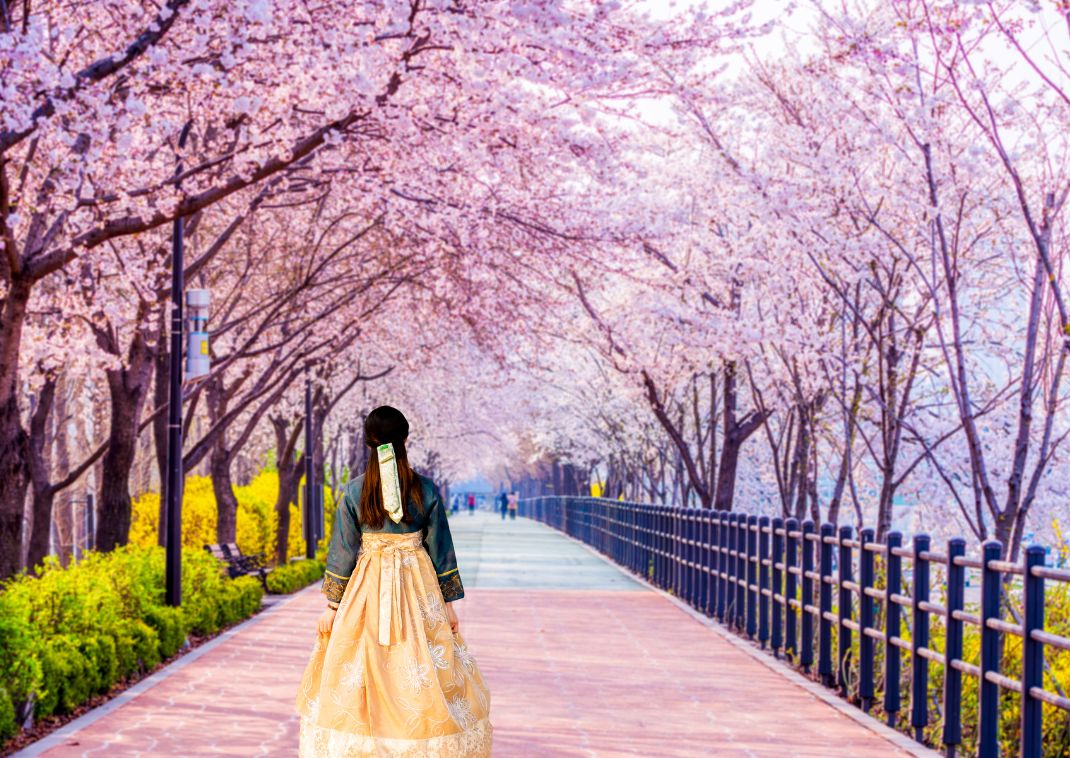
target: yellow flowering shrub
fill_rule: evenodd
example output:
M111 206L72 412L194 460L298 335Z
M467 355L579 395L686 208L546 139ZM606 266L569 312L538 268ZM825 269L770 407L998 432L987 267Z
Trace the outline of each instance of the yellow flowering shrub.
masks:
M236 542L244 554L264 553L269 560L274 556L277 519L274 507L278 491L278 476L276 470L266 469L258 474L250 484L234 489L238 502ZM182 509L183 547L199 548L216 542L217 506L209 477L191 476L186 479ZM157 543L160 498L159 493L147 493L133 501L130 543L142 547L149 547ZM287 558L305 555L301 509L295 504L291 504ZM325 491L325 511L326 531L329 535L334 506L333 494L329 489Z

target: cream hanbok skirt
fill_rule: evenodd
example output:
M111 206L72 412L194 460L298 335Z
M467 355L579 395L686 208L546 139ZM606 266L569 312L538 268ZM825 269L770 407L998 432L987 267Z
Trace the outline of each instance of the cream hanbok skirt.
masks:
M451 631L433 565L422 545L422 534L362 534L361 552L342 599L329 637L318 636L295 703L301 717L300 758L348 758L352 756L490 756L492 733L489 715L490 697L477 666L462 637Z

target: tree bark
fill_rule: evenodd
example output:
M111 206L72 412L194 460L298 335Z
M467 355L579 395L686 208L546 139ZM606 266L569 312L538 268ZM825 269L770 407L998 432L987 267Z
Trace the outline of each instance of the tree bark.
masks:
M28 449L32 494L32 519L27 558L27 566L35 568L49 553L55 490L51 483L51 443L48 426L56 392L56 379L48 376L36 400L32 416Z
M276 549L275 558L277 565L283 565L287 562L290 521L290 504L296 501L299 484L304 463L303 455L295 457L294 452L299 433L302 425L299 418L295 424L293 431L289 430L289 421L280 417L274 416L270 418L275 432L277 461L276 466L278 474L279 485L275 508L277 516Z
M139 334L131 345L129 366L107 371L107 381L111 403L111 418L108 449L103 458L99 502L99 520L97 544L99 550L108 551L128 543L131 518L130 474L135 460L139 425L144 404L148 394L152 367L152 355L143 335Z
M231 457L221 440L214 448L209 458L210 475L217 506L217 523L216 536L219 543L224 544L236 542L238 500L234 492L231 476Z
M31 289L31 285L17 278L9 285L9 290L0 307L0 581L19 572L22 565L22 536L25 500L30 481L28 458L28 434L22 423L19 405L20 386L18 353Z
M744 443L766 420L766 414L753 410L741 421L736 417L737 401L737 384L736 367L733 361L725 364L723 384L723 400L724 437L718 470L713 508L722 511L732 511L734 506L734 489L736 481L740 454Z

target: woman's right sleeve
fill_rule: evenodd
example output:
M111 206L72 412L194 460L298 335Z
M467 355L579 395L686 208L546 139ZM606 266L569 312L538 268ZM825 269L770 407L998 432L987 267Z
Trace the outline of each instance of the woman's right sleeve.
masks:
M350 497L350 489L348 485L343 489L343 495L334 519L331 538L329 543L322 591L329 603L336 604L340 602L355 566L360 546L360 529Z

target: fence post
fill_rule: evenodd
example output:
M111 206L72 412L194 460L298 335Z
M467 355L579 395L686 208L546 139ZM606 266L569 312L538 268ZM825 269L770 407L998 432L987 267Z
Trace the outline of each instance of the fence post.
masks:
M768 516L761 516L758 520L758 554L757 558L758 586L757 596L758 608L758 637L760 645L764 650L769 639L769 613L771 601L770 582L770 536L768 532L770 528L770 520Z
M860 532L859 576L860 581L859 600L859 624L860 628L859 651L859 696L863 710L868 713L872 706L874 698L874 639L867 634L867 630L874 628L874 600L867 594L867 590L872 589L875 582L875 553L867 547L876 539L873 528L863 528Z
M700 531L700 545L698 553L700 557L700 600L702 613L707 616L711 616L713 604L712 573L714 561L713 518L712 510L702 509L699 523Z
M656 521L656 505L644 509L643 522L643 535L644 555L642 563L642 575L644 579L656 584L654 577L656 564L656 545L655 541Z
M790 517L785 524L786 540L785 571L785 608L786 636L784 648L786 654L790 649L793 660L798 661L798 647L796 635L797 623L796 610L791 604L791 600L797 600L798 576L791 569L798 567L798 538L795 534L800 528L798 520Z
M717 527L717 541L718 547L717 556L716 597L716 612L719 622L725 623L726 617L726 601L728 584L727 580L728 572L728 553L729 545L728 538L730 526L728 515L719 511L716 515Z
M930 549L930 537L925 534L916 534L913 539L913 562L914 580L912 618L912 692L911 696L912 714L911 720L915 739L920 742L924 741L924 730L928 723L928 695L929 673L928 660L919 652L923 648L928 648L930 632L929 613L924 607L930 600L930 562L921 555Z
M667 574L667 556L668 542L666 534L666 517L667 507L659 506L656 510L656 520L657 552L655 560L655 583L663 589L668 589Z
M744 551L740 548L744 544L743 513L734 513L731 515L732 521L732 585L731 589L732 607L732 628L739 628L739 623L743 618L743 588L739 582L739 576L743 571L743 559Z
M782 629L786 600L783 583L784 547L784 520L780 517L775 517L771 523L772 532L771 579L771 589L770 604L772 612L771 647L775 657L778 657L783 646L783 638ZM782 596L779 601L777 595Z
M680 507L675 511L677 546L676 550L677 570L677 596L686 602L689 602L689 596L690 584L687 567L688 543L687 545L689 523L688 514L688 508Z
M757 549L758 519L757 515L749 515L746 521L747 548L746 552L747 558L745 582L747 604L746 633L749 638L754 639L757 633L757 575L758 553Z
M649 512L648 507L637 507L636 512L636 573L645 579L651 578L651 562L646 547L646 517Z
M837 682L843 697L849 697L847 667L852 641L852 632L845 622L852 619L853 593L845 584L853 581L853 559L852 548L846 543L852 539L853 531L851 527L846 525L839 528L838 573L838 627Z
M884 650L885 658L885 681L884 706L889 726L895 727L898 712L901 707L900 678L900 650L893 642L893 638L898 638L901 631L901 607L891 598L900 592L902 580L901 571L901 557L894 552L902 546L902 535L896 531L888 533L886 540L886 563L885 616L886 625Z
M701 507L696 509L695 522L695 538L696 542L694 548L696 585L696 597L695 608L707 615L709 604L708 568L710 547L709 534L709 511Z
M1034 631L1044 632L1044 619L1045 581L1043 576L1033 576L1033 568L1045 564L1045 551L1041 546L1031 545L1025 549L1023 572L1024 589L1023 626L1023 661L1021 707L1021 741L1020 746L1022 758L1040 758L1043 748L1043 703L1031 694L1032 688L1043 688L1044 644L1032 637Z
M652 562L653 558L652 541L652 507L641 509L639 513L639 533L638 537L641 547L639 551L639 562L640 574L645 580L652 581Z
M979 691L979 735L978 758L997 758L999 754L999 706L1000 690L998 684L988 680L987 673L992 672L998 674L1000 669L1001 635L999 631L988 626L989 619L1000 619L1000 610L1002 573L990 567L991 562L1000 560L1002 556L1002 544L991 539L982 545L980 686Z
M687 544L686 549L688 581L688 601L692 607L700 610L701 608L698 598L699 582L699 574L698 569L699 561L698 546L699 542L698 515L700 509L694 508L686 511L688 517L686 523Z
M672 507L666 507L663 512L663 527L665 544L664 567L664 585L667 590L673 591L675 583L675 536L674 532L675 524Z
M672 552L673 562L673 594L687 602L684 583L685 578L684 573L684 528L686 524L683 507L674 507L672 514L672 524L673 546Z
M670 587L673 594L678 598L681 596L680 557L680 537L679 533L680 521L677 507L672 507L669 512L669 532L671 536L671 570L670 574L671 578L671 582Z
M680 507L674 511L676 542L676 578L677 584L676 591L677 597L689 603L689 579L687 569L687 537L688 521L686 508Z
M801 608L801 652L800 663L803 669L808 672L813 663L814 630L813 625L814 619L811 610L814 600L813 588L814 552L814 542L812 538L815 531L814 523L810 520L805 520L802 526L802 576L801 583L802 587Z
M966 549L966 541L959 536L948 541L947 551L948 559L947 582L947 609L944 678L944 712L942 740L946 748L948 758L953 758L957 747L962 742L961 720L962 672L952 664L957 660L962 660L964 637L963 619L955 617L964 610L965 586L965 567L956 564L956 559L964 557Z
M693 600L692 604L695 609L701 612L705 611L704 582L704 568L706 562L704 552L706 544L705 535L704 509L700 506L695 509L692 519L692 569L693 581L692 596Z
M832 604L832 573L833 545L827 541L835 536L835 527L830 523L821 524L819 545L820 555L819 608L819 651L818 672L824 684L831 687L833 683L831 644L832 624L827 614L831 614Z

